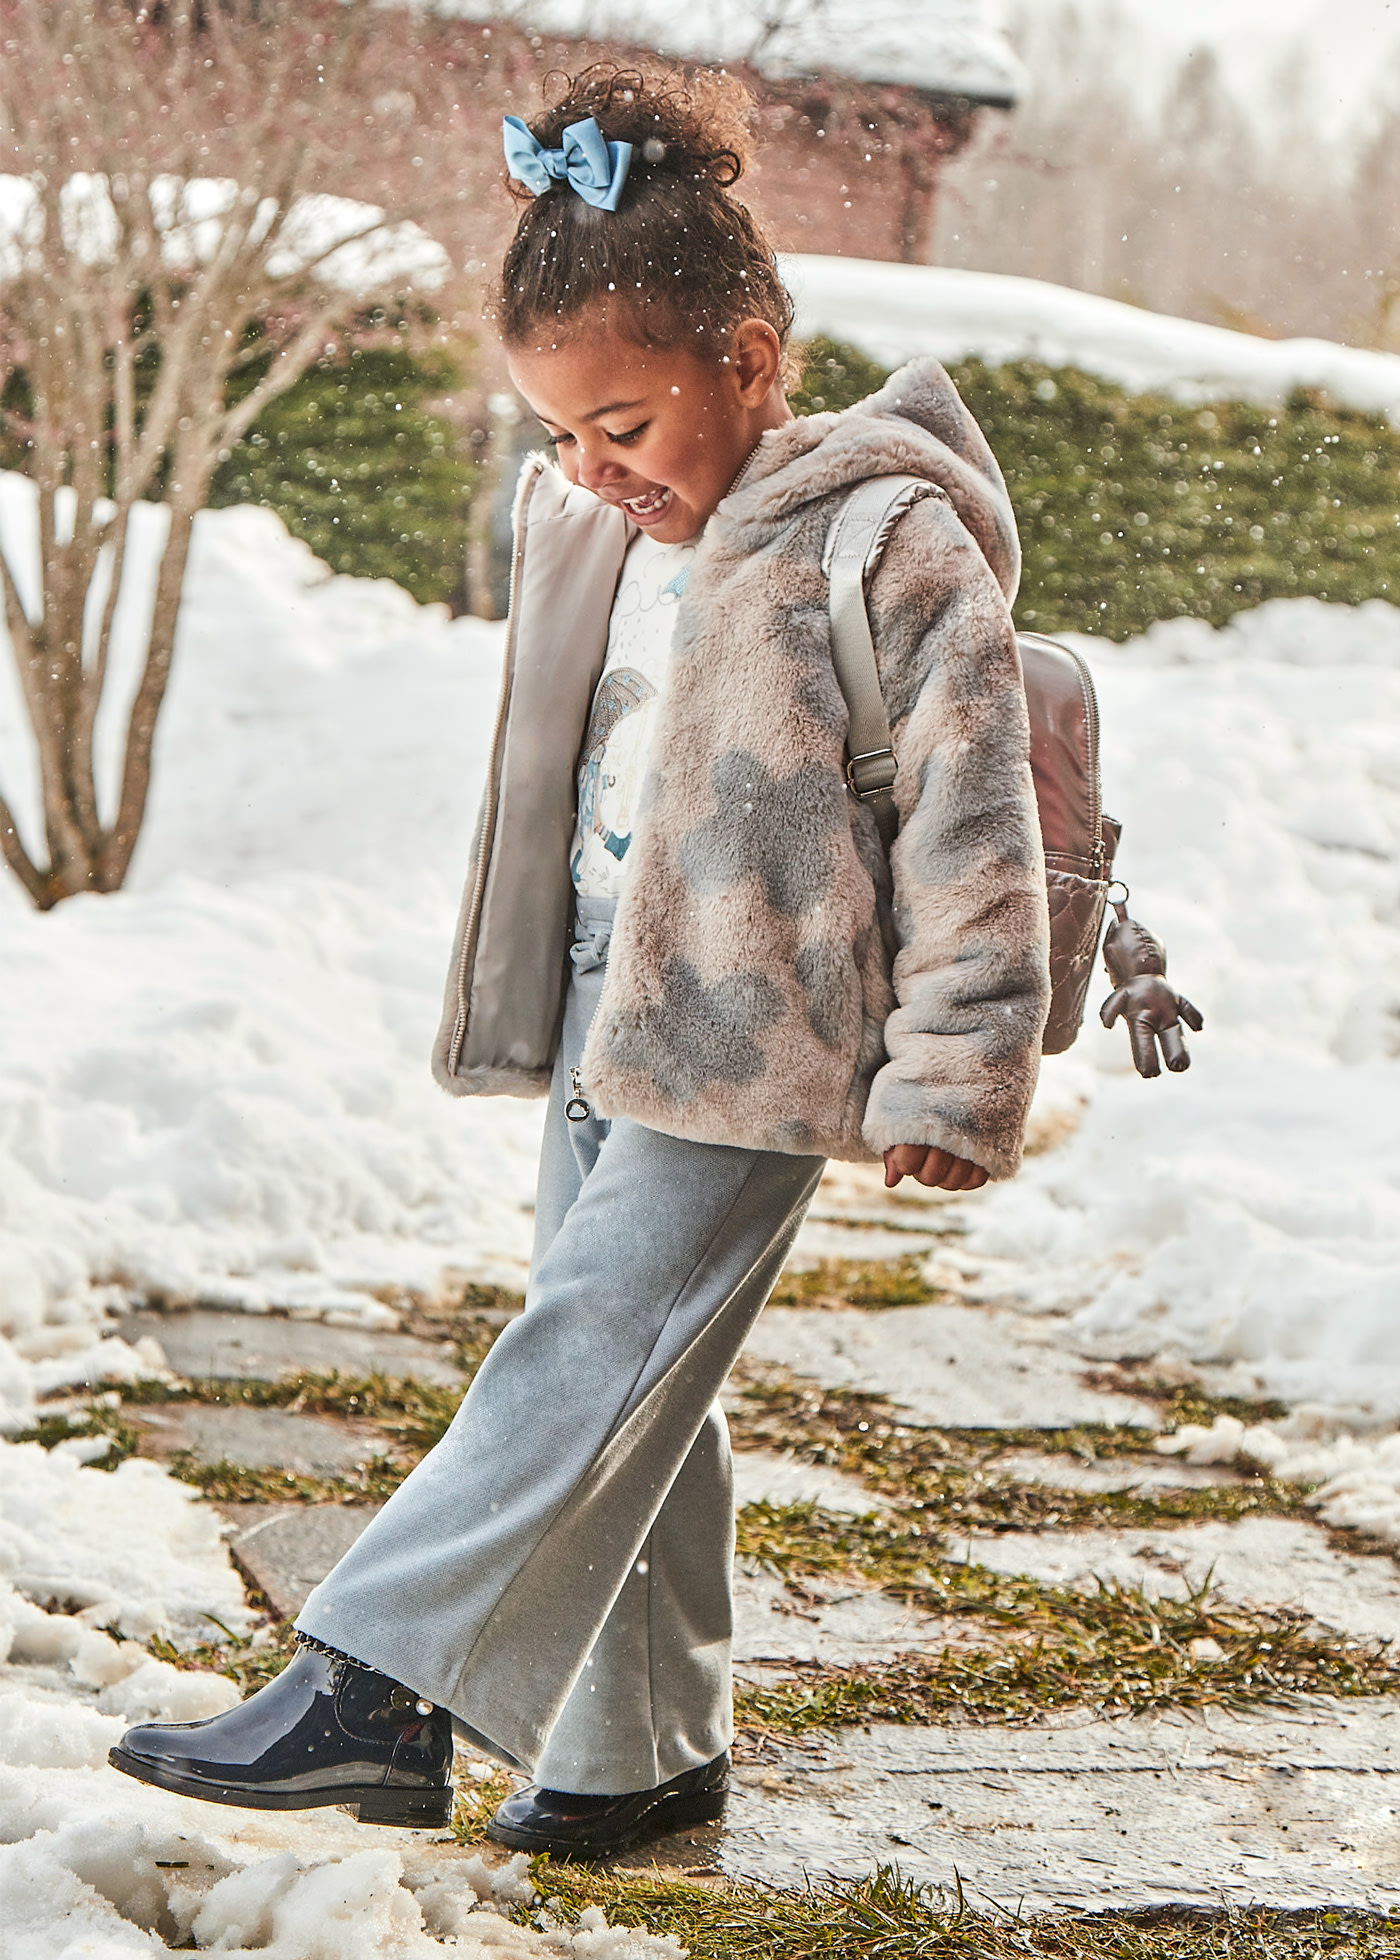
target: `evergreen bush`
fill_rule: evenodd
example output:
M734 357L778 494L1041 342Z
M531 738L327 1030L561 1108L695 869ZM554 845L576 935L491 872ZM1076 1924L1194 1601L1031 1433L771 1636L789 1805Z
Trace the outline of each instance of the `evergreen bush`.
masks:
M271 404L218 470L210 500L214 507L251 503L269 507L337 573L393 579L421 602L449 599L463 576L467 514L475 473L452 429L425 404L451 391L460 379L447 357L370 344L329 356Z
M1352 605L1376 597L1400 603L1400 432L1380 417L1329 407L1317 396L1299 393L1281 410L1230 401L1192 407L1163 397L1134 395L1083 372L1023 361L995 367L967 359L949 371L1003 467L1017 517L1025 562L1015 616L1024 630L1078 630L1122 641L1160 619L1191 615L1218 625L1271 597L1308 595ZM794 407L801 413L846 407L880 385L887 373L853 349L824 339L811 342Z

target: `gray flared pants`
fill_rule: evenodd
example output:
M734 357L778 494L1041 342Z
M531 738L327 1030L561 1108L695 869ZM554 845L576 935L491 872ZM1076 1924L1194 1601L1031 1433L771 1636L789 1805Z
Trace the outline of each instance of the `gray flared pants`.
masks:
M548 1787L600 1795L645 1789L714 1758L730 1744L733 1508L727 1429L715 1399L780 1271L823 1169L822 1159L687 1142L624 1120L566 1119L569 1082L600 994L613 904L584 899L542 1149L533 1260L524 1314L503 1330L445 1434L308 1600L297 1626L448 1707L471 1739Z

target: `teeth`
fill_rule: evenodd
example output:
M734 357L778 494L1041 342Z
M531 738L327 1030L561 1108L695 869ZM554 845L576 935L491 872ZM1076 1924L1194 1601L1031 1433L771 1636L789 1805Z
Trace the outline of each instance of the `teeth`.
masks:
M660 488L641 497L624 501L625 507L637 515L650 515L658 511L669 501L671 493L668 489Z

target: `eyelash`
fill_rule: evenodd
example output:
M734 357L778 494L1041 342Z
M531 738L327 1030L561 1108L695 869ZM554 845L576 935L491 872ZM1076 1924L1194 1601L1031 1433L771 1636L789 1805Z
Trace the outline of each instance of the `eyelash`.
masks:
M615 435L611 435L604 431L609 441L615 445L626 447L635 444L647 430L649 423L644 423L631 430ZM573 442L574 438L570 435L556 435L546 432L546 439L557 449Z

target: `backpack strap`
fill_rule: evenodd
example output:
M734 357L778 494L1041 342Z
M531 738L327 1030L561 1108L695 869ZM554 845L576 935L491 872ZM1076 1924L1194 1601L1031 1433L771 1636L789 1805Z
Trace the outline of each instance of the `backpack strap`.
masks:
M897 769L866 606L866 588L896 523L913 503L926 496L947 496L937 485L922 477L891 475L871 478L852 491L839 511L828 536L822 564L828 576L831 650L834 671L849 714L846 772L847 787L859 801L869 804L886 850L892 845L900 824L892 792Z

